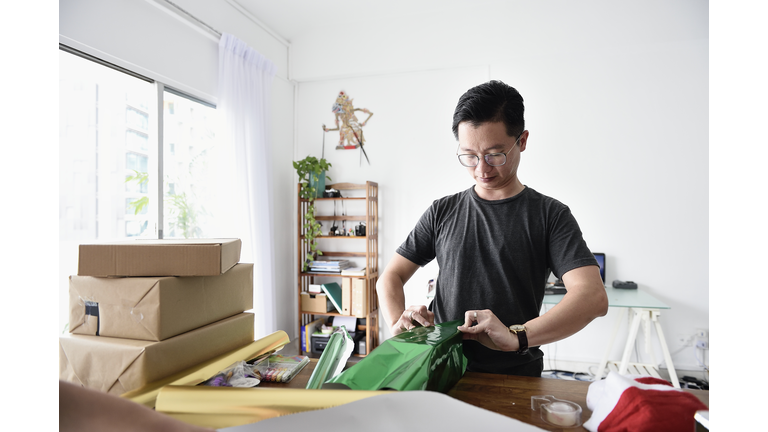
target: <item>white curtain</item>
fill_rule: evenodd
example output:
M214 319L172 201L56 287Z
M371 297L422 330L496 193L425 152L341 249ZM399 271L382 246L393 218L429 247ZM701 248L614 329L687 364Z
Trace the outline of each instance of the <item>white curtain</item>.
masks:
M219 43L218 111L222 117L228 160L233 161L229 171L222 174L231 178L232 191L222 190L222 196L228 196L234 199L233 213L223 218L232 227L226 231L238 233L243 242L241 262L254 262L254 293L255 337L259 338L276 331L275 302L275 273L271 183L270 116L270 102L271 86L276 70L272 62L237 38L228 34L223 34Z

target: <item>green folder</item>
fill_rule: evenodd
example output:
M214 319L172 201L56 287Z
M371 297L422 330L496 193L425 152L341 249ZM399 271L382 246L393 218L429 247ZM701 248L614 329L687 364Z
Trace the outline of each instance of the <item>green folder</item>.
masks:
M342 291L341 286L337 283L333 282L333 283L322 284L321 288L326 294L338 312L338 313L343 314L342 303Z

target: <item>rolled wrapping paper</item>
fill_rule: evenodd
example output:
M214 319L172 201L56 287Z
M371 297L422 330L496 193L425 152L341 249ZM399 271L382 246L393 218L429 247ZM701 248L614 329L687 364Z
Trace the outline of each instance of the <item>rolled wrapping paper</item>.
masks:
M159 393L156 404L156 410L182 421L195 425L217 429L253 423L270 418L301 412L328 408L390 392L380 391L282 389L270 388L240 388L193 386L165 386Z
M324 383L340 374L344 368L353 350L354 342L349 335L344 326L340 326L330 337L328 342L322 353L317 365L309 379L306 389L319 389L323 387Z
M238 361L245 361L263 356L281 349L289 342L289 336L283 331L277 331L263 338L252 342L244 347L226 354L221 355L199 365L192 367L163 379L149 383L138 389L126 393L120 396L154 409L157 396L162 388L169 385L180 386L194 386L207 380Z
M331 336L308 382L306 389L240 388L172 385L163 387L157 395L155 409L179 420L202 427L221 428L230 427L253 423L269 418L301 412L328 408L388 392L382 391L320 390L325 381L338 375L343 370L355 344L342 325Z

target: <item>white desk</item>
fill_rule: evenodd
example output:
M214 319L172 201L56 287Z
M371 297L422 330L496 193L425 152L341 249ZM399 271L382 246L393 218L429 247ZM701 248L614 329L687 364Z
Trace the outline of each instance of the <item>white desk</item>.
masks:
M595 380L601 379L608 363L608 359L619 328L628 308L634 314L622 358L617 368L618 373L626 374L630 366L640 370L645 370L655 376L659 376L656 367L656 360L650 345L651 337L651 323L654 324L668 369L671 382L675 387L680 388L678 379L664 335L659 321L662 309L670 309L670 307L647 293L639 289L616 289L612 287L606 287L610 307L616 307L621 308L607 349L599 365ZM632 352L639 328L642 322L645 339L645 351L651 354L653 364L645 364L629 363L629 359ZM553 305L559 303L565 295L545 295L543 303Z

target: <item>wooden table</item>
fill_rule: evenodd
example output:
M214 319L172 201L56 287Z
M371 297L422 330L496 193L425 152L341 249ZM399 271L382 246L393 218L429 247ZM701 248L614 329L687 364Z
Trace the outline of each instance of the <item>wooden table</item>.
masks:
M549 425L540 419L540 414L531 409L531 396L551 395L557 398L577 403L582 409L582 421L588 420L593 412L587 408L586 397L590 382L582 381L502 375L471 372L466 372L459 382L446 394L460 401L551 431L587 431L583 427L575 428L561 428ZM280 384L263 382L258 387L293 388L305 388L317 363L317 359L310 359L310 363L288 384ZM705 405L709 406L709 392L704 390L686 390L700 399ZM347 363L348 367L355 363Z

